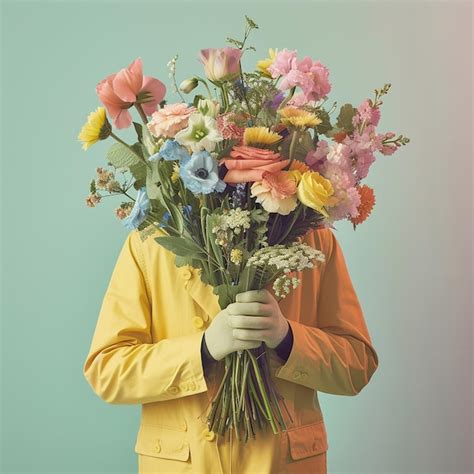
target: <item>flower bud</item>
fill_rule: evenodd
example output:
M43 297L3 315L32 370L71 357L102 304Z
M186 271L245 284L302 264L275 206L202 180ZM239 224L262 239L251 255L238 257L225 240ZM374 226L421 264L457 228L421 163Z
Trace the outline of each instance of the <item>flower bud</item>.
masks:
M193 77L193 78L182 81L179 87L179 89L183 92L187 94L189 93L198 86L198 81L197 79Z

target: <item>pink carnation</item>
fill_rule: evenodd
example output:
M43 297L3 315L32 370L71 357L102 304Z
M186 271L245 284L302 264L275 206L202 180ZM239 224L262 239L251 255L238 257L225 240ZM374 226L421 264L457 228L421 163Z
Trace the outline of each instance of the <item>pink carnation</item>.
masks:
M150 122L147 123L147 127L152 134L157 137L163 136L164 137L173 137L181 130L187 127L189 116L196 111L195 107L190 107L185 103L177 103L175 104L169 104L158 110L153 113Z
M318 171L319 172L322 168L327 158L327 155L329 151L329 147L328 142L324 140L320 140L317 145L316 149L308 152L305 159L306 164L314 171Z
M292 69L284 76L282 81L279 85L280 90L286 90L296 86L300 87L307 101L316 101L324 97L330 92L331 88L328 78L329 74L329 70L318 61L313 62L311 58L307 56L292 66Z
M281 51L277 53L275 58L273 62L267 69L274 79L280 75L285 75L289 73L296 65L297 58L296 60L297 51L295 50L291 51L285 48Z

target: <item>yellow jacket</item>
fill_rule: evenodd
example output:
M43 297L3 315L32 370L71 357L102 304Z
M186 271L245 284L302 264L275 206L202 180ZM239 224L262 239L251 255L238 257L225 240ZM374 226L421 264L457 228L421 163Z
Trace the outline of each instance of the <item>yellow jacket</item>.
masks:
M194 472L206 474L223 473L250 474L326 472L327 434L316 391L342 395L357 395L369 381L378 366L378 358L371 341L358 298L352 285L342 250L332 230L328 228L312 230L306 234L303 241L325 253L326 261L317 266L299 273L301 284L280 302L280 308L289 321L294 339L292 350L286 362L272 349L268 349L272 377L291 414L287 432L276 435L269 429L266 433L259 432L245 444L237 441L230 430L224 438L206 430L206 416L210 401L222 374L223 360L215 364L211 372L203 371L200 348L203 332L220 310L217 298L211 287L202 283L197 270L189 266L175 267L173 254L159 245L153 238L163 233L150 227L151 235L143 240L138 230L131 231L127 236L119 255L103 300L91 345L82 372L95 393L106 402L114 404L142 404L141 420L134 450L138 455L138 473Z

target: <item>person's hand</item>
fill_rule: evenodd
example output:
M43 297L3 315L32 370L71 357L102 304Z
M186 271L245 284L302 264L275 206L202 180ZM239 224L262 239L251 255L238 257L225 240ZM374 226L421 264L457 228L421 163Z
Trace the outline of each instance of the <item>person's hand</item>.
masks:
M229 325L233 330L233 336L242 341L253 340L263 341L269 348L274 349L285 337L289 329L289 324L287 320L283 315L277 301L267 289L260 290L252 290L237 294L235 303L229 304L226 308L229 314Z
M253 340L249 338L245 339L241 339L234 336L234 329L229 325L230 319L229 307L232 305L229 305L219 312L205 331L204 337L208 351L214 359L219 360L223 359L226 355L239 350L258 348L262 344L262 340Z

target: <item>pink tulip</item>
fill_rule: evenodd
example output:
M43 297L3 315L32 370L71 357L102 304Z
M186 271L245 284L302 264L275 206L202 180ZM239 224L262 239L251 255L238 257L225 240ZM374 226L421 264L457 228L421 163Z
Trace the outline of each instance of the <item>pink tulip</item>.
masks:
M117 73L111 74L97 84L96 91L108 114L113 120L115 127L120 129L129 127L132 122L132 117L128 110L131 107L137 102L140 103L145 114L149 116L157 110L157 105L164 99L166 92L166 87L162 82L155 78L148 76L143 76L142 58L138 58L127 67L122 69Z
M223 48L210 48L201 50L199 57L204 66L207 78L214 82L225 81L229 81L237 78L240 73L240 60L242 52L239 48L225 47Z

